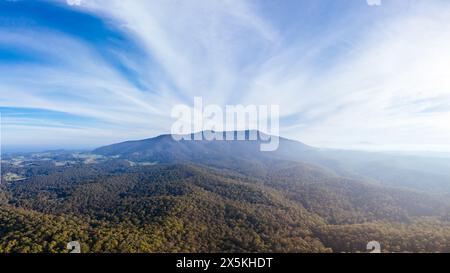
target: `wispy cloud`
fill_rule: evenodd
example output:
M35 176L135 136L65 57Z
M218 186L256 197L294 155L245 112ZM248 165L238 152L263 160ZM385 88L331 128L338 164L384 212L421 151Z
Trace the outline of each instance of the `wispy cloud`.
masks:
M301 3L286 1L283 16L292 19L280 18L262 1L205 1L84 0L58 2L68 8L100 18L108 26L126 35L125 48L109 41L97 43L67 32L32 24L27 28L0 28L0 43L30 55L31 59L24 62L2 62L0 54L0 107L36 108L67 113L93 119L96 124L78 128L61 128L62 139L98 139L97 143L144 137L170 131L170 108L179 103L192 103L194 96L203 96L205 103L224 104L279 104L281 110L282 134L319 146L353 148L450 150L450 128L447 124L450 117L450 57L450 30L447 23L450 13L450 5L444 1L409 1L390 3L384 0L382 6L370 7L362 0L338 11L316 1ZM54 141L41 122L20 120L9 121L5 142L27 141L22 134L29 126L31 131L39 128L42 140Z
M26 46L28 50L32 50L42 58L48 58L49 63L40 64L12 65L0 65L0 89L2 90L1 105L9 107L34 108L63 112L98 119L100 127L113 124L116 130L123 131L136 131L145 126L148 133L157 133L152 129L162 130L161 124L156 121L167 119L160 107L164 107L164 103L160 103L161 98L153 94L144 94L138 90L94 53L85 44L60 34L56 35L52 33L35 33L29 32L17 39L16 34L2 32L0 36L16 46ZM4 130L6 141L10 138L18 139L12 130ZM48 47L49 42L53 47ZM4 119L8 119L7 115Z

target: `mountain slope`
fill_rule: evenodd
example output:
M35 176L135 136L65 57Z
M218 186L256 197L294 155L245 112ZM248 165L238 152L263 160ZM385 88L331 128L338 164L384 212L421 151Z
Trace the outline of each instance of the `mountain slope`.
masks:
M133 168L127 171L109 169L106 164L100 168L92 166L87 169L74 169L34 178L24 183L17 183L9 188L12 198L9 204L26 210L39 217L49 214L46 225L59 219L52 217L59 216L69 217L67 221L80 221L84 225L73 238L97 238L93 241L87 240L82 242L91 251L128 251L119 242L123 240L131 240L133 246L129 251L135 252L175 252L180 251L219 252L256 252L260 251L293 252L325 252L330 251L313 235L312 228L326 224L319 216L309 212L299 204L285 199L282 194L260 183L243 178L234 178L199 166L181 165L151 166L140 168ZM11 236L14 231L11 227L5 227L3 231L5 237ZM11 218L11 212L21 213L7 206L4 210L10 212L3 217ZM21 230L31 231L27 220ZM115 246L107 245L110 240L118 242ZM57 228L61 228L61 223L55 223ZM135 241L134 236L138 236L139 243ZM79 176L80 171L84 173L84 177ZM121 240L116 236L125 236Z
M175 141L168 135L146 140L121 143L97 149L95 153L108 156L97 162L86 164L83 160L67 165L53 165L47 160L32 162L19 166L7 166L8 170L18 171L26 176L25 180L0 185L0 222L5 223L0 229L0 252L66 252L65 246L68 241L76 240L81 242L84 252L337 252L363 252L368 241L376 240L381 242L385 251L430 251L437 252L448 251L448 240L450 236L450 204L448 195L439 195L417 191L413 188L384 186L376 180L366 178L358 173L361 167L374 159L358 160L363 154L339 157L300 143L280 138L280 149L275 152L260 153L260 141ZM70 161L72 154L56 155ZM139 165L134 162L152 163Z
M278 150L271 152L261 152L260 148L263 141L259 138L255 142L248 139L249 131L245 131L246 141L175 141L171 135L164 135L154 138L143 140L126 142L103 147L96 149L92 153L108 156L115 156L133 161L156 163L183 163L187 162L198 163L235 170L240 168L244 165L251 165L262 170L267 166L279 161L293 161L316 166L341 176L359 180L364 180L388 186L416 190L431 193L450 193L450 158L431 158L378 153L325 150L312 147L299 142L280 137ZM260 131L257 135L264 135ZM242 169L253 169L246 167Z
M267 143L261 139L266 135L256 131L244 131L240 132L233 132L236 139L238 134L243 134L245 140L217 140L209 141L205 140L175 140L172 135L163 135L153 138L135 141L130 141L98 148L92 153L107 156L118 156L122 158L139 161L153 161L161 163L186 162L196 162L210 160L219 160L225 158L239 158L255 160L262 160L279 156L284 157L286 148L291 150L291 152L300 152L311 151L315 149L299 142L295 142L284 138L279 138L281 144L280 149L274 152L260 152L261 144ZM252 132L257 134L257 140L250 140L249 134ZM202 139L205 132L189 135L192 139L200 135ZM225 132L220 133L225 136Z
M115 159L100 164L58 168L23 181L10 184L5 188L5 203L0 206L0 221L7 224L0 229L0 252L18 252L37 251L64 252L67 241L76 240L81 242L84 252L317 252L340 251L353 252L364 251L368 238L393 245L386 251L410 251L414 249L444 251L445 239L450 237L450 225L444 214L449 208L439 201L422 194L390 189L358 181L346 180L318 168L293 162L282 162L274 165L259 176L247 175L241 171L223 170L202 165L180 164L162 164L151 166L130 166L128 162ZM397 235L398 241L389 241Z

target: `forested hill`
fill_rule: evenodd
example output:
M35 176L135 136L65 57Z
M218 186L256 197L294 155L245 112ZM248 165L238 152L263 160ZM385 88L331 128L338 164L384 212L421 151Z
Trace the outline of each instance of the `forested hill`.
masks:
M144 141L148 147L143 150L141 142L122 144L113 147L115 151L108 155L105 151L112 147L99 149L104 155L59 152L8 157L3 160L2 169L8 176L9 181L0 185L0 252L67 252L66 246L69 241L79 241L84 252L366 252L367 242L378 241L385 252L450 252L450 200L448 195L422 191L412 187L393 187L358 174L338 160L325 157L319 149L283 139L280 144L300 146L284 148L277 153L260 154L256 142L244 141L237 143L179 143L164 136ZM298 154L297 158L281 155L287 151ZM138 159L136 151L141 151L143 157ZM408 185L407 181L402 181L402 185Z
M386 186L411 189L432 193L450 193L450 157L427 157L404 154L333 150L316 148L297 141L279 137L279 148L272 152L261 152L261 146L269 136L259 131L232 132L236 138L239 132L246 139L242 141L209 141L203 140L195 141L185 140L177 141L170 135L164 135L144 140L130 141L98 148L92 153L107 156L112 156L137 162L156 163L197 163L224 168L229 167L234 170L240 167L242 163L251 165L282 161L293 161L316 166L340 176L362 180L366 180ZM257 141L249 140L250 132L258 136ZM200 132L195 135L201 139L205 132ZM225 136L226 132L215 132L220 135ZM189 136L194 140L194 135Z
M243 158L258 161L281 156L285 158L287 150L291 153L302 154L307 151L313 151L315 149L299 142L292 141L284 138L278 138L281 144L277 150L273 152L261 152L261 145L269 142L265 139L272 137L257 131L242 131L238 132L231 132L234 139L238 138L239 133L244 140L205 140L206 134L211 132L204 132L183 136L162 135L157 137L143 140L125 142L98 148L93 151L93 153L105 156L114 156L120 158L136 161L144 161L162 163L187 162L197 162L209 163L209 161L220 161L224 159ZM227 132L214 132L225 139ZM188 137L189 139L174 140L177 138ZM253 133L256 140L251 139Z

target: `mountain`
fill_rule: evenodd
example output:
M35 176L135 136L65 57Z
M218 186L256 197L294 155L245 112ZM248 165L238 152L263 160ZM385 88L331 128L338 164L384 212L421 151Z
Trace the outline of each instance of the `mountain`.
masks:
M385 159L393 174L414 165L415 159L377 154L322 150L280 137L280 149L273 152L261 152L259 148L264 136L257 140L248 140L249 132L245 132L246 141L176 141L169 135L138 141L125 142L95 149L92 154L59 154L55 157L71 164L52 164L52 155L23 157L2 163L2 170L23 174L27 179L0 185L0 252L68 252L65 248L68 241L80 241L83 252L353 252L365 252L367 243L374 240L381 243L384 252L450 252L450 195L418 190L416 180L410 184L408 176L398 185L393 186L364 174L363 167L375 161L374 169ZM425 159L420 166L435 173L442 171L445 161L427 166ZM99 158L87 162L85 158Z
M99 148L92 153L107 156L116 156L136 161L149 161L161 163L186 162L196 162L210 160L219 160L225 158L234 158L238 157L243 159L262 160L280 155L280 151L285 151L285 147L294 143L290 148L294 148L293 152L297 151L301 153L315 149L299 142L294 142L284 138L279 138L282 148L275 152L260 152L261 144L266 143L263 139L270 137L258 131L231 132L236 140L239 133L243 135L243 140L236 141L232 140L214 140L210 141L204 140L208 132L204 132L183 136L162 135L157 137L143 140L125 142ZM188 138L192 140L175 140L175 137L182 138ZM225 132L218 133L225 139L227 133ZM256 140L251 140L250 135L254 134ZM202 140L193 140L198 138Z
M164 135L154 138L142 140L125 142L99 148L92 153L107 156L113 156L139 162L168 163L181 163L185 162L202 163L213 166L235 170L248 165L258 165L263 168L268 164L279 161L293 161L316 166L340 176L369 181L387 186L410 189L432 193L450 193L450 158L435 158L431 157L399 155L393 154L335 150L315 148L296 141L280 137L278 150L271 152L260 152L261 145L268 136L261 132L252 132L258 136L257 140L249 140L250 130L241 132L234 132L235 137L239 133L245 135L245 140L241 141L199 141L185 140L177 141L170 135ZM197 133L197 135L204 136L205 132ZM218 134L225 135L225 131Z

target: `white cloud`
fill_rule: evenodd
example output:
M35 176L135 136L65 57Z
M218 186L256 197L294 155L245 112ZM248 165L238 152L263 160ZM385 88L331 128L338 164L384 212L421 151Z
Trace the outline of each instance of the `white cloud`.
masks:
M201 95L207 100L221 104L226 103L236 85L240 85L242 69L240 58L253 53L251 49L258 48L261 44L271 45L277 42L277 32L269 25L257 16L246 1L209 1L205 0L183 1L143 1L139 0L131 1L107 0L109 1L93 1L87 2L87 7L95 11L115 18L123 24L141 40L143 45L159 63L171 82L175 83L176 91L191 101L194 95Z
M0 96L1 106L35 107L95 118L112 125L114 129L101 128L102 132L92 131L107 142L117 139L116 134L125 139L147 136L170 131L170 109L178 103L192 103L194 96L203 96L205 103L223 105L229 103L258 104L280 104L283 123L282 134L319 146L389 149L450 149L450 128L448 124L450 109L450 56L449 4L439 1L429 1L414 5L406 4L409 8L391 6L386 1L378 9L366 8L381 14L366 16L375 22L367 22L363 13L361 21L344 20L327 31L318 33L307 39L296 37L282 38L283 29L278 29L258 13L258 1L156 1L84 0L81 8L107 18L134 37L152 58L147 59L143 57L136 63L123 52L116 52L118 58L139 72L139 76L146 86L151 86L151 92L143 92L131 84L105 62L85 43L54 33L29 33L25 34L1 33L0 41L30 46L45 56L55 56L65 64L61 67L0 66L0 92L14 92L15 96ZM329 51L338 46L342 46L336 59L327 60ZM78 6L80 1L67 1Z
M0 35L0 43L9 43L33 51L42 58L51 58L55 64L18 65L0 65L0 105L7 107L14 107L38 109L65 113L97 120L97 125L86 126L84 134L89 134L93 137L97 135L99 140L106 142L125 140L125 131L131 137L146 137L162 131L169 118L165 116L165 108L170 106L168 96L159 96L152 94L140 92L105 62L85 44L80 41L55 33L39 33L29 32L24 35L3 31ZM25 138L30 138L31 134L20 135L15 132L14 124L23 125L23 120L15 123L8 122L8 116L4 115L3 120L4 144L14 143ZM71 130L62 130L60 134L56 134L49 140L50 145L55 137L70 133L77 142L82 140ZM108 130L109 134L98 135L96 126L103 126L102 132ZM42 126L45 122L52 123L44 120L39 123L34 122L35 126ZM53 47L48 47L49 42Z
M294 126L291 130L290 134L311 143L323 146L355 148L408 150L417 149L450 150L450 128L448 124L450 116L450 53L447 48L450 43L450 32L446 19L450 14L449 5L434 7L418 7L406 14L376 23L362 40L354 41L355 48L345 61L339 63L328 72L317 76L317 81L309 82L297 89L298 99L305 101L298 109L307 117L320 118L320 121L303 127ZM361 142L370 142L378 145L360 145ZM295 92L287 92L286 96L293 98ZM439 111L431 111L438 106Z

